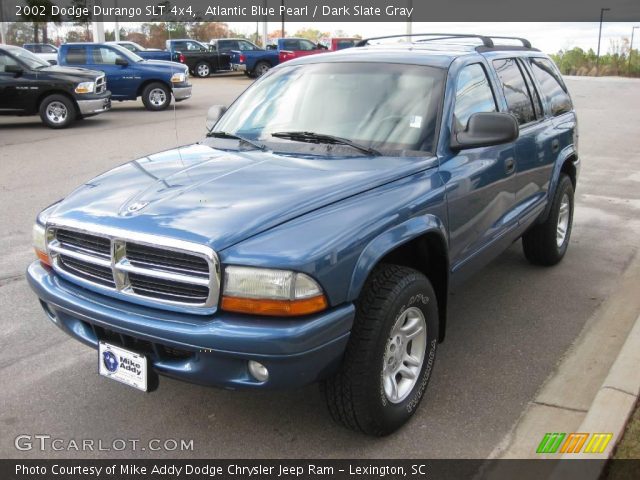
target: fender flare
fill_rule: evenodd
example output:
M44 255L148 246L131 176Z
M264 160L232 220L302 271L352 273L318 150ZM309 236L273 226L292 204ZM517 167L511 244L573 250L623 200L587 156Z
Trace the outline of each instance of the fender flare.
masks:
M544 221L548 217L551 207L551 200L553 197L558 184L562 168L565 163L570 157L575 157L574 164L578 164L579 160L577 150L575 149L575 145L571 144L564 148L559 154L554 165L547 193L548 197L545 209L539 219L539 221Z
M377 263L387 254L396 248L409 242L418 237L431 232L435 232L444 240L444 244L448 245L446 229L444 224L436 215L428 214L422 216L414 217L387 230L375 237L362 251L357 261L353 271L348 291L348 300L353 301L357 299L370 273Z

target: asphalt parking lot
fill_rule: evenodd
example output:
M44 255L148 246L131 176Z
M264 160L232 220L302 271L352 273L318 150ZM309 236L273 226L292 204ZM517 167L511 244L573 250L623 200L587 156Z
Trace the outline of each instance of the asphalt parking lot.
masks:
M566 79L579 115L582 167L570 250L561 265L550 269L531 267L524 259L519 241L452 296L446 342L441 345L432 380L421 408L410 423L393 436L374 440L333 425L317 385L295 391L262 393L215 390L162 378L158 392L146 395L96 375L96 352L68 338L45 318L23 275L32 258L31 227L36 213L94 175L136 157L199 140L203 136L206 111L212 104L228 104L251 83L242 75L195 79L193 98L165 112L146 112L139 101L116 104L111 112L80 122L68 130L56 131L44 128L37 117L0 117L0 198L3 229L0 233L0 432L0 457L20 458L67 457L197 457L201 458L286 457L364 458L441 457L484 458L518 420L520 413L574 341L593 312L616 288L617 282L640 248L640 80L573 78ZM194 451L178 452L123 451L19 451L13 446L16 435L49 434L52 438L101 440L110 446L113 439L140 439L142 446L150 439L193 439Z

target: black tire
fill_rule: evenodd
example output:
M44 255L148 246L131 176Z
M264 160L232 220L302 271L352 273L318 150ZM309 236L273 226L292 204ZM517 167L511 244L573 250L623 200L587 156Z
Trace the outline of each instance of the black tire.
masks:
M260 61L255 65L253 70L252 73L253 78L258 78L265 74L271 69L271 65L269 63L264 61Z
M68 127L76 119L77 115L76 107L72 100L63 95L57 94L47 96L43 99L39 107L39 114L43 123L47 126L54 129L59 129Z
M367 281L356 307L356 316L343 362L335 376L324 381L322 385L331 416L337 422L353 430L376 436L383 436L392 433L408 421L417 409L426 389L432 370L438 342L438 308L435 293L428 279L418 271L402 266L383 264L374 270ZM385 366L390 359L386 357L393 342L390 335L404 312L416 309L423 313L427 332L422 363L420 367L416 366L416 381L403 399L393 403L385 390ZM418 350L408 352L413 355Z
M209 63L204 61L200 61L202 62L199 62L195 65L194 70L195 75L201 78L205 78L209 77L211 73L213 73L213 69Z
M553 199L548 218L542 223L536 224L525 233L522 238L523 251L527 260L533 264L547 266L555 265L562 260L569 246L574 210L574 191L571 179L566 174L561 174ZM563 198L568 199L569 210L568 215L568 223L561 244L558 236L559 218L561 214L561 207L563 203Z
M171 104L171 91L167 86L159 82L155 82L146 85L142 92L142 100L146 110L157 111L165 110Z

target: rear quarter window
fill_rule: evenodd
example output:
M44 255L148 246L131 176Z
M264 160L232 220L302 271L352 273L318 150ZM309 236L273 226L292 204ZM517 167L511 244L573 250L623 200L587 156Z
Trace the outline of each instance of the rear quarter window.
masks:
M530 59L531 69L541 88L541 93L545 98L551 114L555 116L565 113L573 108L572 103L567 91L566 87L559 74L550 60L543 58L539 58L535 57Z

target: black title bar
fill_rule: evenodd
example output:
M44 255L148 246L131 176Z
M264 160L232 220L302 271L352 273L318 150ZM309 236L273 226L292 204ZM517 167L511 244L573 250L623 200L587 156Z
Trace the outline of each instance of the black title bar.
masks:
M111 21L133 22L176 21L185 22L208 21L234 22L243 21L280 21L284 18L287 22L385 22L484 21L488 22L509 21L571 21L582 22L599 21L602 8L609 8L605 16L607 21L640 21L640 1L630 0L527 0L334 0L211 0L47 0L42 2L21 0L2 0L1 11L4 21Z

